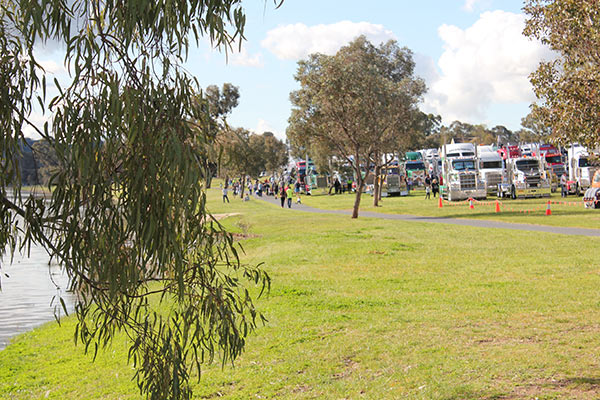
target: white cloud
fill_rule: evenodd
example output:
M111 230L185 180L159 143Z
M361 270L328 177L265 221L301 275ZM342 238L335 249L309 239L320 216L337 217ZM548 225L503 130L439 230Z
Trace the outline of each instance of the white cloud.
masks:
M67 72L64 66L59 64L52 60L43 60L39 61L38 59L38 63L42 66L46 73L53 74L65 73Z
M263 119L259 119L256 128L253 130L258 134L262 134L265 132L271 132L275 135L274 136L281 140L286 140L286 136L285 133L275 129L269 122Z
M474 9L475 4L481 1L482 0L465 0L463 7L466 11L472 12Z
M39 112L34 111L29 115L28 119L31 123L35 125L35 127L41 131L43 131L44 123L46 122L51 123L51 115L47 114L42 114ZM28 124L23 124L23 132L24 136L37 140L41 139L41 137L36 129Z
M415 75L423 79L427 83L434 82L439 79L439 74L437 69L433 58L427 55L421 53L415 52L413 55L413 59L415 63Z
M296 60L304 58L310 54L318 52L329 55L335 54L340 48L360 35L364 35L375 45L395 38L393 32L385 29L382 25L360 22L342 21L334 24L309 26L299 23L290 25L280 26L267 32L267 36L260 44L281 59Z
M252 55L245 49L247 48L242 47L241 51L237 51L237 49L229 55L229 59L233 65L251 67L263 67L264 65L262 58L262 54L259 53Z
M441 73L439 78L428 82L429 91L425 98L425 109L442 115L446 123L457 119L477 122L484 118L486 109L493 103L519 103L533 101L534 97L528 75L536 69L539 61L553 57L551 51L539 42L531 40L522 35L525 19L524 15L501 11L483 12L477 22L465 30L449 25L442 25L437 31L444 44L444 52L437 63Z

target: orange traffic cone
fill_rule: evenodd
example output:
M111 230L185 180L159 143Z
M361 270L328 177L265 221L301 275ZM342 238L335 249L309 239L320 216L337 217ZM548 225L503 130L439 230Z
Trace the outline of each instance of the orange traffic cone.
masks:
M439 198L438 208L443 208L443 203L441 195Z
M469 198L469 207L470 209L474 209L473 200L472 198Z
M552 215L551 208L550 204L552 203L549 201L548 201L546 210L545 215L548 216Z
M500 212L500 204L498 200L496 200L495 205L495 212L498 213Z

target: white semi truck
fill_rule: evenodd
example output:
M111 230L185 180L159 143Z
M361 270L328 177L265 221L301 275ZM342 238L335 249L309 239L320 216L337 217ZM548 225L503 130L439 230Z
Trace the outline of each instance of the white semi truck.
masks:
M480 179L478 169L478 160L475 153L475 149L474 145L465 143L451 144L442 146L442 184L440 187L441 195L449 201L464 200L471 198L476 199L485 199L487 194L484 182Z
M495 150L493 146L478 146L477 150L479 161L479 169L480 179L484 181L487 193L500 196L501 190L499 189L501 184L506 182L506 174L502 156Z
M545 197L551 195L551 187L550 180L543 166L542 158L534 157L519 157L515 158L509 158L505 160L506 166L506 182L499 186L499 193L500 197L510 197L514 199L521 197Z
M590 187L593 175L598 168L590 164L589 160L590 156L586 148L577 144L575 144L567 149L568 163L568 180L567 184L569 192L578 196L582 194Z

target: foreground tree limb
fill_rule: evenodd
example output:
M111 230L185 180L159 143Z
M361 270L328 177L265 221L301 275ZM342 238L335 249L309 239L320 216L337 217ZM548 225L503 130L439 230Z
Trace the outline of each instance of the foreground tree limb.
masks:
M94 354L109 343L117 332L123 332L132 340L128 358L136 368L136 378L142 395L152 399L191 399L189 380L192 364L200 375L200 364L218 356L223 363L236 359L243 351L246 337L264 318L256 309L246 283L268 290L270 279L260 268L241 264L231 236L207 212L205 188L210 176L208 160L214 141L210 110L194 79L180 68L187 55L190 37L196 41L207 35L215 46L225 48L243 36L244 18L240 0L173 2L19 0L12 2L0 1L0 184L0 251L14 252L37 244L47 249L51 257L62 264L78 297L75 309L78 322L74 339ZM53 190L48 200L21 194L19 159L27 126L36 129L59 164L49 182ZM47 75L35 58L34 48L52 40L65 46L65 63L72 79L64 87L55 80L55 96L47 99L50 90ZM47 112L51 121L42 127L32 125L31 112Z

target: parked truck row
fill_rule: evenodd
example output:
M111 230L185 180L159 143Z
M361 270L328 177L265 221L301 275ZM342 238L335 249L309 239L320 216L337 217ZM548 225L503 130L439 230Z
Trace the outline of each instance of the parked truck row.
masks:
M471 143L451 143L443 146L439 149L430 149L408 152L401 158L396 154L377 178L371 173L363 172L367 179L366 192L371 191L376 178L380 182L382 196L403 196L409 193L408 186L421 187L425 185L427 176L437 179L440 185L440 194L449 201L469 199L484 199L490 196L505 198L546 197L559 189L561 178L565 175L567 192L577 195L586 194L585 198L596 199L593 203L600 205L600 175L597 175L598 184L594 188L594 175L599 169L585 147L575 144L564 151L548 144L536 144L496 146L490 145L476 146ZM298 163L297 168L307 186L316 184L316 176L311 162ZM586 193L589 188L594 190Z

